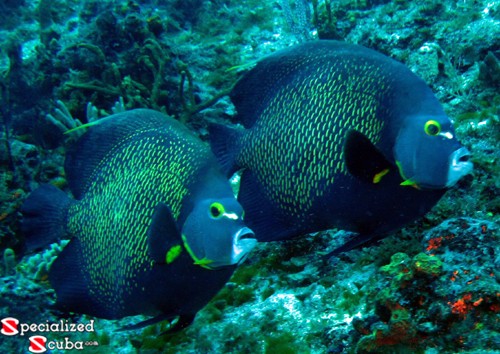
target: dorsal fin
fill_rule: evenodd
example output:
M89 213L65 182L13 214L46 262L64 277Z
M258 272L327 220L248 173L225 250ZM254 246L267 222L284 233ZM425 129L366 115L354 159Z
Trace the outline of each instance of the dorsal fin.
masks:
M246 128L250 128L261 114L262 110L266 105L267 101L272 97L275 91L286 77L285 73L291 72L290 65L293 65L290 60L291 53L294 52L293 48L284 50L263 59L257 63L257 65L248 72L237 82L230 95L231 100L237 109L239 122Z
M238 112L238 120L246 128L250 128L255 123L270 99L274 97L275 92L288 84L297 75L304 75L312 70L316 70L319 65L326 65L324 60L332 61L332 53L340 54L344 51L355 52L362 51L367 52L368 50L362 47L357 48L344 42L327 40L311 41L279 51L260 60L257 65L244 75L237 83L231 93L230 97ZM311 65L311 63L316 63L316 65Z
M75 198L79 200L84 193L86 185L99 164L106 155L115 147L138 131L163 127L167 125L177 124L182 127L182 124L159 112L146 109L137 109L116 114L111 116L101 123L90 127L86 133L68 150L65 163L65 169L68 180L69 186Z

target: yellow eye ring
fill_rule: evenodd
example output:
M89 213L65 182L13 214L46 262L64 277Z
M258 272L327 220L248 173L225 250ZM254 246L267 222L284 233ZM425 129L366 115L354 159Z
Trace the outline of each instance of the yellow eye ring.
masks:
M434 136L438 135L441 131L441 127L440 123L434 120L430 120L426 122L424 128L425 133L430 136Z
M215 219L222 217L225 212L225 208L224 207L221 203L217 202L215 202L210 205L209 210L210 216Z

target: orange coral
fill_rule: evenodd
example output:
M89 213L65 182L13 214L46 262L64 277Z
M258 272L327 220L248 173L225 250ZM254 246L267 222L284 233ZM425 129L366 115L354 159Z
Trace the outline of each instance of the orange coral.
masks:
M473 306L477 307L478 306L483 302L483 298L481 298L479 299L473 303Z
M437 238L433 238L428 241L428 246L426 249L427 251L431 251L432 250L437 249L441 246L443 238L444 237L435 237Z
M462 298L453 303L448 303L451 305L452 313L457 314L463 317L472 309L472 305L477 306L482 302L482 298L472 304L471 303L472 299L472 295L469 293L470 294L465 294Z
M452 313L456 314L465 315L468 311L468 307L464 300L462 299L460 299L455 302L456 303L451 304L452 312Z
M426 249L428 251L434 250L437 249L442 246L442 241L445 240L450 240L454 238L455 236L454 234L450 234L448 235L443 237L443 236L433 238L428 241L428 245Z

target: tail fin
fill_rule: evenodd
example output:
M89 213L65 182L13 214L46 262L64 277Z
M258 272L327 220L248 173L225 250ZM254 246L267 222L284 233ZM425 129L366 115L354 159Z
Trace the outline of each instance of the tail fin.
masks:
M210 124L208 128L210 135L209 139L212 151L221 165L222 171L227 177L232 176L239 168L236 162L236 159L239 152L239 142L243 131L239 129L229 127L224 125L216 124Z
M51 185L47 184L35 189L22 205L21 210L23 217L21 228L26 238L27 251L31 251L45 246L56 241L64 236L66 228L66 220L68 207L73 201L61 190Z

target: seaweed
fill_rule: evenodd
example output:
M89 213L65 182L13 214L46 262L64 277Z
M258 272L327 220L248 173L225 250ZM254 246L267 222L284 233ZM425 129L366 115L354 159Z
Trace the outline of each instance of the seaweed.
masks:
M15 176L15 166L13 160L11 145L10 129L10 125L12 118L11 110L9 106L8 89L4 82L3 78L0 78L0 96L3 103L0 106L0 113L2 117L2 120L5 138L4 141L5 146L5 150L7 153L7 158L8 168Z
M231 93L232 87L225 89L206 101L198 103L194 92L194 80L186 64L181 63L179 66L180 77L179 90L179 96L183 110L178 119L183 123L186 123L191 120L192 116L199 112L212 106L216 103L223 97ZM186 79L188 88L187 93L185 90Z

